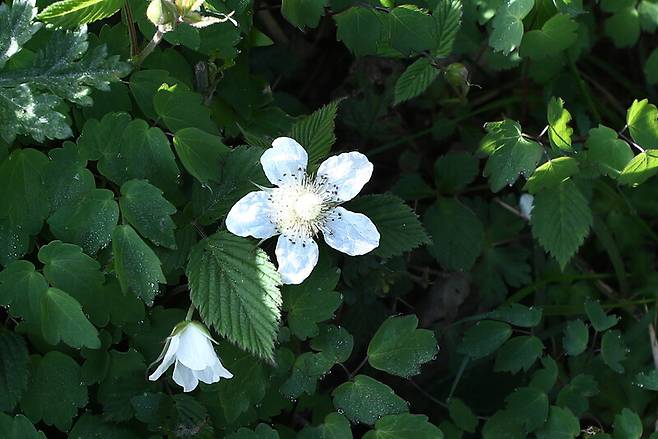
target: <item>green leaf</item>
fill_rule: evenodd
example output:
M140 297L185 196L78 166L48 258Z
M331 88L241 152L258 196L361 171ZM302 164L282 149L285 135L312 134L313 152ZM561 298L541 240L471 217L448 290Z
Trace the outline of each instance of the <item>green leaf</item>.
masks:
M209 180L219 181L221 164L224 157L228 154L229 150L223 142L220 137L209 134L197 128L183 128L177 132L174 138L174 145L178 156L185 169L198 180L202 183L208 183Z
M0 69L4 66L7 60L22 49L22 47L41 27L40 23L34 22L37 12L34 0L16 0L10 4L6 3L0 4Z
M112 247L114 258L114 268L122 289L124 293L131 292L141 299L148 305L152 304L155 296L159 290L159 283L167 282L161 270L161 262L153 251L138 235L130 225L120 225L115 228L112 237Z
M385 416L377 421L375 425L375 429L367 433L362 437L365 439L386 439L390 438L405 439L443 439L443 434L439 428L429 422L427 416L409 414L405 414Z
M454 42L461 26L462 12L462 2L457 0L439 0L432 13L438 35L437 36L438 45L432 52L433 57L444 58L449 56L452 52Z
M428 88L439 74L439 70L434 66L430 62L427 58L418 58L415 62L408 66L395 83L394 94L394 106L420 95Z
M573 378L569 384L561 389L557 398L556 404L561 407L567 408L573 412L576 416L580 416L589 410L589 403L588 398L597 395L599 392L597 381L590 375L580 374Z
M89 413L85 413L79 417L69 434L70 438L92 438L115 439L139 439L139 435L130 429L110 422L104 422L101 416L96 416Z
M478 322L466 331L458 347L458 352L469 356L474 359L482 358L489 355L499 349L510 337L512 333L512 328L506 323L488 320L483 320Z
M654 369L647 372L640 372L636 374L634 384L641 388L654 391L658 391L658 370Z
M483 138L480 148L490 156L485 166L483 175L489 179L489 183L492 191L497 192L507 185L512 185L520 175L529 176L534 170L542 154L542 147L535 142L527 139L522 135L521 127L517 122L507 119L501 122L486 123L485 128L488 134Z
M542 309L537 307L529 307L516 303L512 303L512 304L500 307L495 310L488 313L486 317L490 319L499 320L509 323L515 326L525 327L529 328L537 326L541 322L542 314Z
M271 428L269 425L260 423L253 431L246 428L241 428L235 433L228 436L227 435L227 439L279 439L279 435L277 431Z
M540 339L534 336L518 336L509 340L498 350L494 367L494 371L499 372L505 372L518 373L522 368L526 373L535 362L542 354L544 347Z
M589 332L587 327L580 318L567 323L565 327L565 332L563 340L563 344L566 354L570 356L577 356L586 350L589 337Z
M119 207L114 198L114 192L104 189L95 189L83 196L79 200L65 203L47 220L51 231L56 238L81 246L87 254L93 255L103 248L110 242L114 228L118 222L119 212Z
M628 353L628 349L622 338L621 332L617 330L612 330L604 332L601 343L601 355L603 360L611 369L620 374L624 373L625 369L621 363L625 360Z
M479 164L477 158L470 153L462 152L450 152L439 157L434 164L434 178L436 185L440 192L445 193L451 193L459 191L463 189L475 180L479 171Z
M585 311L592 324L593 328L598 332L602 332L613 327L617 324L619 317L615 315L607 315L598 301L587 300L584 305Z
M547 20L540 29L533 30L524 34L520 49L520 54L523 58L528 57L536 61L544 60L548 58L556 56L573 45L577 39L577 34L578 24L567 14L558 13ZM567 121L571 119L569 113L560 109L561 119ZM551 117L551 104L549 104L549 124ZM555 105L561 107L561 103L554 101ZM563 146L557 146L563 149Z
M531 193L536 194L542 190L549 189L559 186L561 182L579 172L578 161L570 157L560 157L548 161L537 168L527 181L524 189Z
M185 128L194 127L215 135L219 133L215 124L211 121L209 108L203 105L201 95L190 91L184 88L184 86L163 84L157 91L154 98L154 108L159 118L174 134L178 131Z
M403 5L393 8L387 16L390 28L390 38L389 43L394 49L407 56L435 49L438 43L436 24L432 17L417 7L412 5Z
M0 436L6 439L47 439L43 432L37 431L33 424L23 415L17 415L12 418L4 414L0 413Z
M62 0L50 4L38 14L38 19L42 21L57 27L74 28L84 24L100 20L111 16L121 9L125 0Z
M649 56L646 61L644 67L644 71L646 80L648 84L655 85L658 81L658 49L654 49Z
M582 244L588 234L592 221L592 213L588 203L575 184L570 180L565 180L552 189L539 192L535 198L531 221L533 235L539 242L558 262L563 269Z
M326 0L283 0L281 6L281 14L291 23L295 26L302 29L305 27L316 28L319 23L321 18L324 14L324 9L327 4Z
M87 161L81 157L80 152L76 145L70 142L65 142L62 148L50 149L49 154L50 161L44 168L44 182L45 186L48 190L52 210L56 210L64 204L68 202L76 202L83 196L95 188L95 182L93 174L86 167Z
M634 187L644 182L658 173L658 149L651 149L640 153L636 156L624 167L618 179L619 184L626 184Z
M338 41L342 41L355 56L373 55L377 53L379 45L382 40L386 30L384 23L385 14L373 8L356 6L334 15L334 19L337 27L337 32L336 37Z
M543 425L546 421L549 415L549 403L548 396L543 392L533 387L523 387L516 390L505 398L508 411L514 414L517 423L521 424L526 432L533 432Z
M316 427L308 427L303 429L298 436L299 439L353 439L350 423L344 416L335 412L331 412L324 419L324 423Z
M620 413L615 416L613 427L614 427L613 437L616 439L641 439L643 432L643 426L640 417L633 411L625 407Z
M142 355L131 348L124 352L110 350L110 362L107 375L99 385L96 398L103 408L103 415L106 420L119 422L131 419L134 415L134 410L130 402L132 396L145 392L147 387L146 368Z
M27 387L28 381L28 370L29 362L28 351L24 339L20 336L12 332L2 329L0 333L0 411L7 412L12 412L15 405L20 399Z
M614 15L606 19L604 23L605 34L612 40L615 46L619 48L630 47L636 44L640 35L640 21L638 11L634 6L630 6L617 11Z
M571 412L569 409L555 406L551 406L546 424L540 430L536 431L537 439L573 439L580 435L581 430L579 420Z
M483 439L499 439L503 438L508 439L523 439L527 437L519 422L518 416L514 413L508 410L499 410L487 420L482 431L482 435Z
M553 97L549 100L547 114L547 118L549 126L548 134L551 145L555 148L566 151L572 151L571 138L574 129L569 126L571 119L571 115L564 107L564 101L560 98ZM559 38L563 37L561 34Z
M322 159L327 156L336 139L334 134L335 122L338 107L342 99L337 99L319 109L295 123L292 127L290 136L298 141L307 151L309 155L309 166L314 167Z
M172 249L176 249L176 242L174 234L175 225L170 216L176 212L176 208L163 197L161 190L144 180L129 180L121 186L120 206L123 217L143 235L155 244Z
M301 340L317 336L319 332L317 323L331 319L333 314L342 302L342 295L335 291L340 275L340 270L331 265L328 258L322 256L311 274L301 285L285 285L282 290L283 294L283 307L287 314L287 321L292 333Z
M27 261L20 260L10 263L0 274L0 304L9 307L10 315L19 316L31 324L39 328L41 315L41 301L48 287L46 280L40 273L36 272L33 264Z
M395 394L393 390L388 386L366 375L357 375L353 380L343 383L332 391L334 405L339 412L345 414L348 418L354 422L362 423L372 425L383 416L404 413L408 412L408 407L404 400Z
M80 303L64 291L50 287L43 296L41 303L41 324L43 337L49 344L56 345L61 341L72 347L78 348L85 347L95 349L101 347L97 329L91 324L82 311Z
M639 101L635 100L627 112L626 120L631 136L636 143L645 148L658 148L658 110L655 105L649 103L647 99Z
M79 365L70 357L57 351L52 351L40 358L35 356L33 364L30 383L27 391L21 401L21 407L28 418L34 423L41 421L48 425L53 425L61 431L66 431L70 428L73 418L77 415L78 409L84 407L87 403L87 388L82 382Z
M429 238L415 213L398 197L388 194L374 194L360 197L349 203L346 207L353 211L365 214L375 225L380 234L379 246L372 252L385 259L408 252L421 245L429 242Z
M120 152L121 142L108 142L107 138L116 138L118 133L123 133L127 126L131 121L131 115L121 112L105 114L100 121L96 119L90 119L86 121L83 127L82 132L77 142L81 155L88 160L99 160L98 168L100 172L110 178L111 173L112 161L123 163Z
M459 398L451 398L448 404L449 413L451 418L458 427L467 432L471 433L475 433L475 430L478 424L478 419L469 407Z
M508 54L518 48L521 43L524 33L524 28L522 20L530 13L534 6L534 0L504 0L497 10L492 22L493 29L489 38L489 45L497 52L501 52Z
M423 219L426 226L432 237L432 245L428 246L429 251L443 267L449 270L469 270L473 265L480 254L484 237L484 226L478 217L465 205L453 198L445 198L428 208Z
M276 270L265 253L250 241L225 232L218 232L202 241L193 248L187 268L192 301L207 324L211 325L224 337L246 350L264 359L272 360L275 342L280 319L281 295L279 290L280 278Z
M51 286L55 287L66 292L79 302L85 312L94 323L100 326L105 326L109 320L109 303L101 287L106 277L100 270L100 264L92 258L84 254L78 245L66 244L59 241L52 241L47 245L40 248L38 258L45 265L43 271Z
M613 130L600 124L599 127L590 129L585 145L588 150L588 158L596 163L603 173L613 178L619 177L622 171L633 158L634 155L629 145L623 140L619 139L617 133Z
M367 352L368 361L372 367L406 378L419 374L421 365L433 359L438 353L437 341L432 331L424 329L417 329L419 319L414 315L406 315L408 316L390 317L383 322L370 341Z
M544 356L542 359L543 368L538 370L534 373L529 385L530 386L538 389L546 393L550 392L557 380L558 372L557 364L553 358L549 356Z

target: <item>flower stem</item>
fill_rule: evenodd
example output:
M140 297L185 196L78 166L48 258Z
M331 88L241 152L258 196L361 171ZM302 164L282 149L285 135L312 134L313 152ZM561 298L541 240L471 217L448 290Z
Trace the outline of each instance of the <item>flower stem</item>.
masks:
M195 310L195 306L192 304L190 304L190 306L187 312L185 319L185 321L191 321Z
M155 48L160 42L164 36L165 32L158 27L155 33L152 38L144 49L137 55L133 59L133 63L137 66L141 65L145 58L152 53Z

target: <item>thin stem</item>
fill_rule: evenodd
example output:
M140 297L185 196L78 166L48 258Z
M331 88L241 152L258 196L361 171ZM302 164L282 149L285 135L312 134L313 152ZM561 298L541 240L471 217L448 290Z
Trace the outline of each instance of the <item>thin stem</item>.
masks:
M165 34L165 30L164 32L159 26L152 38L144 49L138 55L133 58L133 63L137 66L141 65L145 58L152 53L155 48L161 41Z
M359 365L355 368L355 370L350 373L350 378L354 377L366 364L368 359L367 355L366 355Z
M195 308L194 304L190 304L190 306L188 309L185 319L185 321L191 321L195 310Z

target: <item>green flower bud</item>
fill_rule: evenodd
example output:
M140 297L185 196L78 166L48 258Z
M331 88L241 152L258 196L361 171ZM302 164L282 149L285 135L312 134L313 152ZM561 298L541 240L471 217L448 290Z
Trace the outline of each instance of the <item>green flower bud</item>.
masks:
M146 13L149 20L156 26L173 25L177 18L177 11L175 5L169 0L151 0Z

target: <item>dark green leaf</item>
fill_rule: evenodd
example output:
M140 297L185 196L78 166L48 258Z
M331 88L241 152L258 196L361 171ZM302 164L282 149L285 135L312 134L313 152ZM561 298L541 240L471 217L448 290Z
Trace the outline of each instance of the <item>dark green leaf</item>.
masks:
M372 425L383 416L408 412L408 407L404 400L395 394L393 390L388 386L366 375L357 375L354 379L339 386L332 392L334 405L339 412L345 414L351 421Z
M155 244L172 249L176 249L176 242L174 234L175 225L170 216L176 212L176 208L163 197L161 190L144 180L129 180L121 186L120 206L123 217L143 235Z
M478 322L466 331L458 348L458 352L468 355L474 359L482 358L498 350L509 338L512 333L511 327L506 323L487 320L483 320Z

